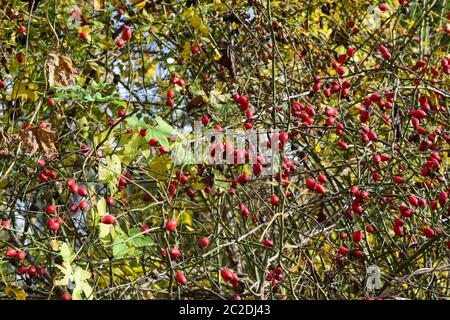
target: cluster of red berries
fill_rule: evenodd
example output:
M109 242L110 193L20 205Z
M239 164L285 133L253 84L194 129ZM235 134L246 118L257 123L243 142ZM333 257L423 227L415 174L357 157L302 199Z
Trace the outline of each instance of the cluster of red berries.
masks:
M127 42L131 40L132 36L132 32L130 27L126 25L123 25L122 28L122 34L120 38L116 39L116 41L115 42L117 47L121 48L125 47L126 43Z
M328 180L325 175L319 175L317 178L317 183L314 179L310 178L307 178L306 181L306 186L308 190L321 194L324 194L326 191L325 187L322 185L325 184L329 181Z
M270 268L271 270L267 273L266 280L271 282L273 292L278 292L280 288L280 286L284 280L285 278L282 268L278 266L271 265Z
M175 105L174 96L175 98L175 90L173 89L168 89L166 93L166 99L167 97L166 104L167 106L172 107ZM172 76L170 80L170 84L179 86L180 87L184 87L185 83L184 80L176 76Z
M199 55L201 53L201 49L198 45L194 45L193 47L192 45L191 52L194 55Z
M244 123L244 128L248 130L253 129L252 120L254 116L254 110L250 108L250 100L245 95L241 95L238 93L234 93L233 96L234 101L238 104L239 108L242 112L245 112L246 119Z
M224 268L220 270L220 274L224 281L229 282L236 288L239 286L239 278L237 274L233 272L232 272L226 268Z
M345 215L348 217L352 218L353 217L355 213L360 214L363 212L363 202L369 198L369 192L367 191L361 191L358 186L352 186L351 188L351 192L354 197L351 204L351 208L350 208L345 211Z
M33 265L28 266L28 267L23 264L20 264L17 269L18 274L22 276L27 274L30 278L33 278L38 275L39 276L44 276L46 272L46 268L44 267L40 267ZM24 261L26 257L26 253L25 252L21 250L17 250L11 247L6 250L5 256L9 258L14 259L13 258L18 260L20 262Z
M58 179L58 174L56 171L48 169L49 168L44 168L43 170L38 176L39 181L43 183L47 182L50 180L54 180ZM36 163L41 167L42 167L46 165L46 164L45 160L41 159Z

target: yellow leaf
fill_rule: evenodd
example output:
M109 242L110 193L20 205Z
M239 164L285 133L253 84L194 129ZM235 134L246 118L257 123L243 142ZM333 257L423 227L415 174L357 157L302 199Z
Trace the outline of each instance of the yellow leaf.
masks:
M201 182L194 182L196 183L192 183L192 185L191 185L194 190L203 190L205 188L205 184Z
M183 224L186 225L191 226L192 224L192 219L191 214L185 211L184 213L183 211L182 218Z
M60 247L60 242L54 239L53 239L49 241L49 245L53 251L59 251Z
M193 15L191 18L191 23L194 29L199 29L201 27L202 23L201 18L197 15Z
M12 295L14 296L16 300L26 300L27 295L22 287L12 286L13 285L9 285L5 287L4 291L6 295Z
M162 156L160 156L154 159L150 164L150 176L158 180L166 180L169 178L170 170L171 166L172 168L172 162L170 158L166 155Z
M21 81L14 83L12 94L12 99L16 99L19 98L25 101L30 101L35 102L38 100L38 96L35 90L37 89L37 85L31 83L19 82Z
M89 25L85 25L79 28L78 29L78 33L80 33L84 32L88 34L91 32L91 27Z
M188 59L186 58L190 57L191 53L191 46L189 42L187 41L186 41L183 46L183 50L181 54L181 55L183 59Z
M103 0L94 0L94 9L97 10L104 10L105 6L105 4Z
M148 67L146 72L145 75L146 78L150 78L153 79L155 74L157 70L157 62L159 62L155 59L154 59L150 62L150 66Z
M182 16L185 18L190 17L192 17L195 13L194 9L191 7L189 8L183 12Z
M131 3L136 7L139 9L144 9L144 8L146 4L147 0L131 0Z

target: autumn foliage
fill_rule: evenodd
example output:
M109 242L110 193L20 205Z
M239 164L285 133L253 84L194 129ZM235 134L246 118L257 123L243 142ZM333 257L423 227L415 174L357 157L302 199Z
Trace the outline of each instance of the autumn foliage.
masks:
M25 1L0 1L0 299L373 299L440 299L449 297L450 229L449 173L450 129L449 123L450 15L446 1L349 1L181 0ZM281 162L272 164L273 174L262 174L268 166L261 157L250 163L250 145L238 150L228 141L211 141L210 155L215 159L231 156L246 160L244 164L175 162L174 157L187 155L177 147L191 139L195 121L202 122L203 130L248 132L255 129L268 131L268 148L281 151ZM381 280L375 286L366 284L368 267L377 266Z

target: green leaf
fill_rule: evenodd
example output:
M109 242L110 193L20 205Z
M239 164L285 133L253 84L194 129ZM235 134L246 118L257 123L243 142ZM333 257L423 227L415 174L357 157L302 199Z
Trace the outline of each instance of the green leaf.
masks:
M148 129L147 132L147 136L149 140L153 138L156 138L159 142L159 144L167 148L171 147L170 146L168 139L167 141L167 136L162 133L154 128L152 129Z
M105 198L102 197L97 203L97 207L98 215L101 217L105 215L106 213L106 202Z
M126 240L122 234L118 234L113 244L113 254L115 258L123 258L127 257L129 253L128 250L128 246L126 242L124 241Z
M155 120L159 126L153 129L167 137L169 137L175 135L177 132L168 124L160 117L159 116L155 118Z
M71 249L67 243L62 243L60 246L60 254L63 259L63 261L69 264L70 264L71 257L72 253L71 255L72 250Z
M150 237L143 235L133 238L132 241L133 245L137 248L139 248L153 246L155 245L155 243Z
M136 129L141 129L146 127L147 126L145 122L139 119L135 116L131 116L126 119L126 121L129 127Z
M127 242L129 243L131 242L131 245L137 248L147 247L150 246L154 246L155 242L149 237L144 234L141 233L140 228L132 228L129 232L129 238L132 241Z
M121 100L113 100L112 103L116 105L121 106L121 107L126 108L127 105L125 101Z
M75 287L73 291L72 296L73 300L79 300L83 299L81 293L83 293L85 298L89 299L93 299L92 292L93 292L91 287L87 281L87 280L91 278L91 273L77 266L73 275L73 280L75 283Z
M129 140L124 146L123 154L124 156L123 160L125 164L129 164L131 162L138 156L139 152L140 146L146 142L145 139L138 134L133 134L129 135L131 136Z
M108 184L109 191L112 196L117 190L117 178L121 172L121 164L120 160L117 155L112 155L111 157L107 156L106 159L106 164L99 164L99 168L98 173L100 181Z
M101 241L105 243L109 243L115 237L115 233L114 229L111 225L100 223L99 224L99 237ZM111 236L111 237L108 236L112 235Z

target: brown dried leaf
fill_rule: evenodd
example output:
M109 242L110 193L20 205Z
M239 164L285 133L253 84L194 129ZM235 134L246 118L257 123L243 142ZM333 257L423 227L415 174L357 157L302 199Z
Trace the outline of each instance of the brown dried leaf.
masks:
M22 147L25 153L31 156L39 150L44 156L46 158L50 160L54 160L58 158L58 152L56 146L57 141L57 137L56 133L47 128L34 127L26 131L22 135Z
M188 111L189 110L197 108L202 106L206 103L203 98L204 97L200 96L201 95L197 96L190 101L189 102L187 106Z
M333 31L330 36L330 39L338 45L342 45L346 47L348 47L350 42L348 32L341 27L336 27L338 28L334 28Z
M18 135L11 135L11 136L1 130L0 131L0 159L4 159L12 155L11 149L12 151L13 146L19 139Z
M234 82L236 79L236 73L235 54L231 43L229 43L226 47L221 50L221 58L219 61L220 64L226 68L229 72Z
M58 53L55 49L50 49L48 52L48 56L45 63L47 67L48 71L48 82L50 86L54 86L58 87L72 85L74 84L74 76L72 62L71 58L69 56Z

